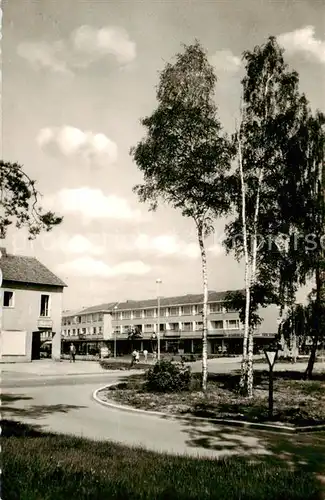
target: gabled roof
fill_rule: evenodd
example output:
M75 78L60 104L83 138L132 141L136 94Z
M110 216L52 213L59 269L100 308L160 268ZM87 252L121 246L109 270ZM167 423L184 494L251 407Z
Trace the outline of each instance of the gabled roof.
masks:
M20 283L24 283L44 285L49 285L63 287L67 286L62 280L55 275L46 267L34 257L21 256L8 254L4 248L0 248L2 255L0 262L0 266L3 277L3 281L8 281Z
M157 307L157 298L139 301L131 300L124 302L114 302L99 304L99 305L81 309L78 314L87 314L99 312L113 312L116 305L118 311L125 310L131 310L153 308ZM167 297L162 297L160 300L160 305L161 307L182 305L203 304L203 294L187 294L187 295ZM219 292L213 291L209 291L208 296L208 303L217 302L221 302L225 300L227 295L230 291L225 291ZM66 311L62 316L72 316L74 313ZM238 291L243 293L243 289Z

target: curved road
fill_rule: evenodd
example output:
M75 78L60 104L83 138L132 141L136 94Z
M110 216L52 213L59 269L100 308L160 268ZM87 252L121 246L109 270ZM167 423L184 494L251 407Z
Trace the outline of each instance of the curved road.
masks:
M98 440L110 440L129 445L141 446L156 451L162 451L174 454L183 454L216 457L223 455L251 453L267 453L257 437L243 429L225 427L200 421L191 422L185 418L181 420L126 412L102 406L92 399L93 391L101 386L121 379L121 374L104 374L106 375L85 376L31 380L2 380L2 418L12 418L35 425L39 425L44 430L75 435Z
M81 374L72 376L60 374L54 375L44 375L41 369L38 376L29 374L2 372L1 386L2 390L2 418L12 418L39 426L44 430L75 435L98 440L110 440L129 445L137 445L156 451L163 451L171 453L217 457L233 454L269 453L266 434L244 428L228 427L199 420L164 418L159 416L131 413L103 406L93 400L92 395L95 390L104 385L115 382L124 377L128 372ZM239 368L237 361L222 366L220 362L213 363L213 371L228 372ZM305 363L297 363L295 370L305 370ZM279 363L277 369L292 369L292 365L283 365ZM266 369L266 364L256 365L256 369ZM71 367L67 365L63 370Z

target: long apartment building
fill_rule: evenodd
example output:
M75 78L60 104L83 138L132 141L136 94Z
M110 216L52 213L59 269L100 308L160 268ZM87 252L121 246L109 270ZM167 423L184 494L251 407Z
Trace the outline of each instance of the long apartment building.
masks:
M121 303L113 302L90 307L77 311L63 311L62 331L63 351L67 351L69 343L73 342L80 353L94 352L102 345L107 345L113 351L115 342L118 355L130 352L131 345L129 333L135 330L139 336L133 336L132 346L142 350L146 348L151 352L159 329L162 352L177 352L193 353L201 351L203 326L202 318L203 294L190 294L175 297L162 297L159 302L159 316L158 314L158 298L139 301L129 300ZM209 353L232 352L241 352L242 348L243 326L240 321L238 311L232 309L226 300L227 292L220 292L210 291L208 298L208 349ZM267 342L275 335L275 331L264 332L263 325L256 331L257 347L261 346Z

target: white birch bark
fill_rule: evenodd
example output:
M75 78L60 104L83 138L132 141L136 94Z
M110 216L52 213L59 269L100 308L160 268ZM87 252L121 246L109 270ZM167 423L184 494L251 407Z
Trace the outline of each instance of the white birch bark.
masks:
M197 223L199 247L200 246L201 257L202 267L203 289L203 319L202 317L203 324L202 347L202 387L203 393L207 391L208 368L207 365L207 315L208 293L208 286L207 265L206 252L204 242L204 224L202 220Z
M250 298L250 267L248 247L247 229L246 220L246 189L244 177L242 158L242 152L240 130L239 130L237 135L238 139L238 160L241 184L242 206L242 223L243 241L245 264L245 319L244 324L243 347L243 353L241 369L240 387L242 391L247 391L247 362L248 346L249 324Z

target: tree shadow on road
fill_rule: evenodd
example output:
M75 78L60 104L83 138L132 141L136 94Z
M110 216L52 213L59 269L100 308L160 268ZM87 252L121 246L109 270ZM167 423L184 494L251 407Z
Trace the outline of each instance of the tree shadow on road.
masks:
M2 417L6 416L20 417L36 419L41 418L47 415L58 412L61 413L66 413L71 410L74 410L82 408L86 408L86 406L72 405L66 404L44 405L31 405L22 407L18 406L12 406L12 404L22 401L32 400L33 398L26 395L5 393L1 395L1 409Z
M325 486L325 432L285 434L280 432L266 432L249 429L221 425L203 421L194 421L190 419L182 419L183 430L188 436L186 443L191 447L208 449L218 451L224 455L241 455L251 462L271 464L276 464L290 470L312 472L324 488Z

